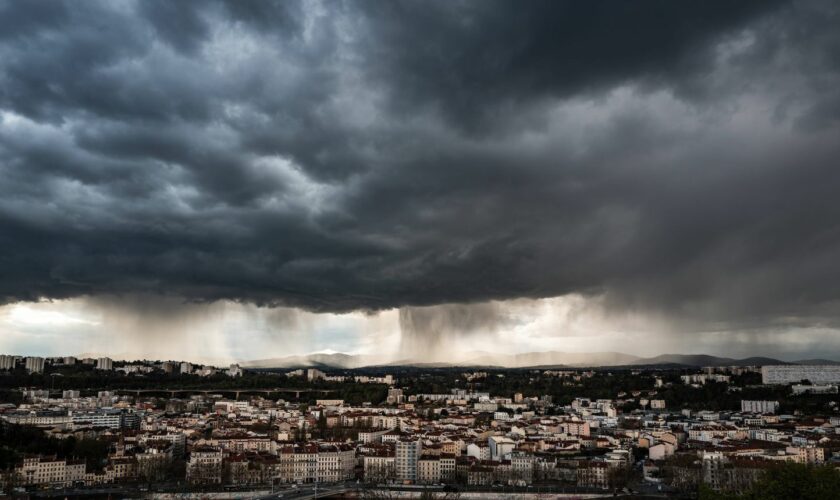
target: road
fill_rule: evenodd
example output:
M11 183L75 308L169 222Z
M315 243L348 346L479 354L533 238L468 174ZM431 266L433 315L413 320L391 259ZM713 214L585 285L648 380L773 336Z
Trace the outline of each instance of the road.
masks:
M338 485L327 486L321 485L317 487L306 485L296 488L291 488L278 491L274 494L260 497L261 500L277 499L292 500L308 500L327 497L332 495L339 494L352 490L355 486L345 485L342 484Z

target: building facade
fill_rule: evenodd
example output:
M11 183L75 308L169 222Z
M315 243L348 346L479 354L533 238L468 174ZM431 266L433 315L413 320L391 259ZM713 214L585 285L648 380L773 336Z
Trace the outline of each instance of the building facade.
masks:
M840 383L840 365L768 365L762 367L762 384L783 384L798 383L804 380L807 380L814 384L825 384Z
M420 457L422 446L420 439L411 439L405 438L396 441L396 467L397 479L401 481L413 483L417 481L417 463Z

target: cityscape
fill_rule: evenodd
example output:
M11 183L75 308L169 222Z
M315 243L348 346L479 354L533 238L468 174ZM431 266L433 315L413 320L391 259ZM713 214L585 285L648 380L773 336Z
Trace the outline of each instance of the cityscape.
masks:
M287 499L587 500L600 498L707 500L840 500L840 0L0 0L0 499L182 500Z
M8 495L61 496L87 494L162 498L230 494L238 498L398 498L422 495L433 498L538 498L605 498L619 495L636 498L688 497L698 491L714 494L743 494L763 483L766 472L782 472L791 467L833 468L840 465L840 408L837 403L840 365L693 366L668 364L641 367L535 368L380 366L349 370L325 366L280 370L203 366L184 361L117 361L107 358L1 356L0 361L0 464L3 492Z

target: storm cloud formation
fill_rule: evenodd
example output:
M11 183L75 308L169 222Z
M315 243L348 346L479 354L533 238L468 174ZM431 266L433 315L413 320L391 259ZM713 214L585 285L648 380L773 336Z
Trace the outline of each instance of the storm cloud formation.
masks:
M334 312L580 294L601 296L609 308L666 314L715 328L839 323L840 286L840 12L832 1L584 2L543 1L523 2L5 2L0 7L0 302L137 293L163 294L189 301L229 300ZM406 310L402 322L430 323L420 310Z

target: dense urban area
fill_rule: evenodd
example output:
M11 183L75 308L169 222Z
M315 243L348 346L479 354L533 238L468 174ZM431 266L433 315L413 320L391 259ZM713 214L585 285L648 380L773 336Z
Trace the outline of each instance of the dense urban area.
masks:
M397 367L342 370L323 367L278 370L194 365L188 362L26 357L0 355L0 487L2 494L36 496L98 494L137 496L167 493L238 492L236 496L371 497L397 491L404 497L430 495L538 496L543 493L600 496L735 498L833 498L840 489L840 413L837 406L840 365L721 366L707 367L666 366L587 369L557 367L528 369Z

